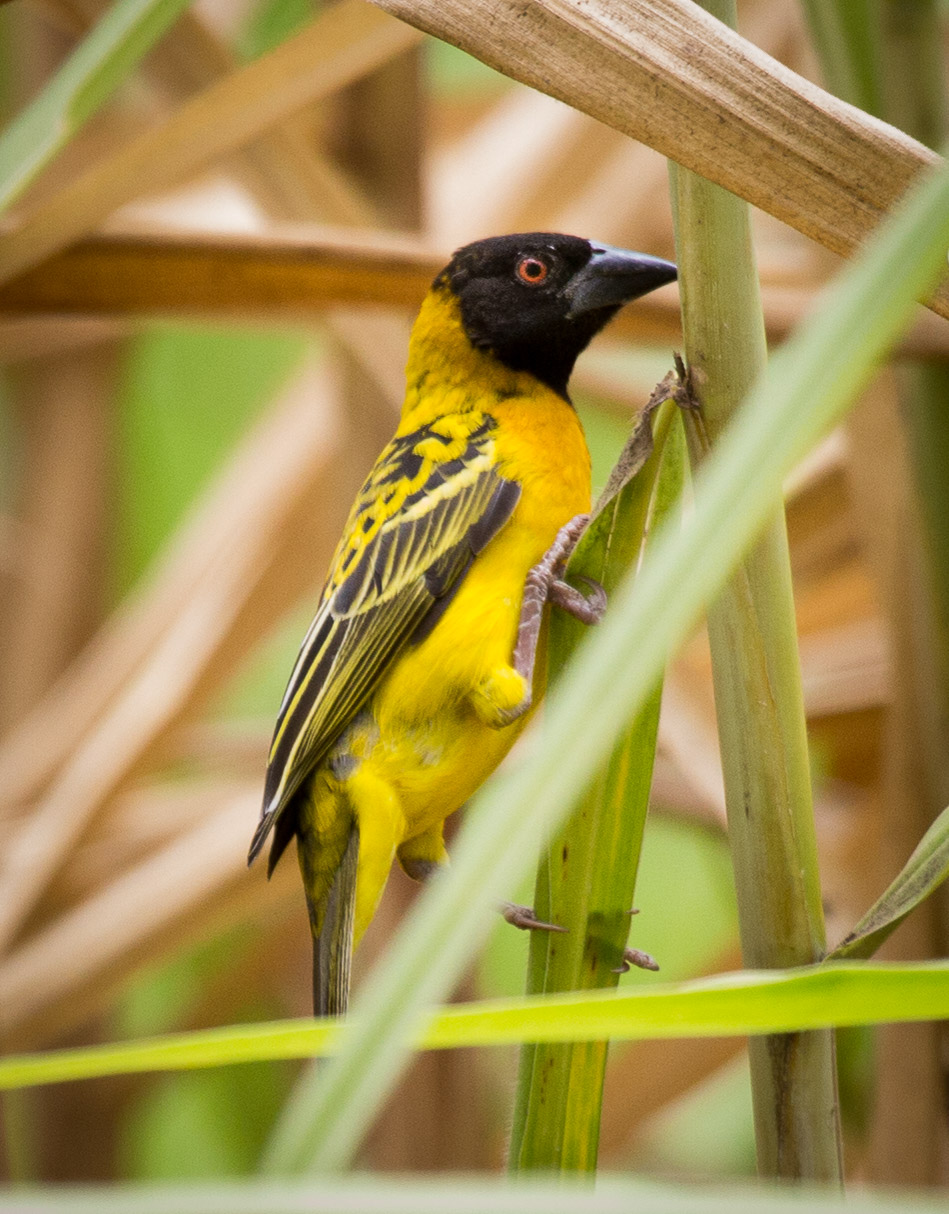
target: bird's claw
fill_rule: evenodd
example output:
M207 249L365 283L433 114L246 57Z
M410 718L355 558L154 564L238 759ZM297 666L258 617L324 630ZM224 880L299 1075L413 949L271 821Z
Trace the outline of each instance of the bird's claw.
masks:
M565 933L568 929L556 924L547 923L538 919L532 908L527 907L508 902L500 903L499 910L506 922L522 930L540 930L561 933Z
M701 402L695 387L691 367L687 367L682 357L677 351L673 353L675 369L673 390L668 393L667 399L673 399L680 408L693 412L701 410Z
M641 950L628 947L624 949L622 964L611 971L620 974L628 972L632 966L652 971L658 971L660 967L651 955Z
M604 616L607 604L607 595L602 585L593 579L579 574L578 579L586 584L590 591L589 595L585 595L574 587L559 578L552 581L548 593L550 601L586 625L598 624Z

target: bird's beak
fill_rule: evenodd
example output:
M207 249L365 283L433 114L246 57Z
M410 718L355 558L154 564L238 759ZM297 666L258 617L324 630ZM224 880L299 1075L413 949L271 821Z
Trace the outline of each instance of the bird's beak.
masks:
M593 253L588 263L571 277L564 288L564 293L569 301L568 319L605 307L617 307L638 298L659 287L676 279L677 269L674 263L644 254L602 244L593 245Z

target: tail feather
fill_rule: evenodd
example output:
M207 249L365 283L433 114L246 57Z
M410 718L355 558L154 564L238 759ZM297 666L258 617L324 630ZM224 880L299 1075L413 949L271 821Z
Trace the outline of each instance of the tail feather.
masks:
M347 1009L349 993L355 916L356 883L359 849L359 824L354 818L345 850L333 881L327 901L320 930L313 940L313 988L314 1014L319 1016L344 1014Z
M248 867L252 864L262 849L272 830L273 836L267 867L268 878L272 875L277 863L291 840L297 832L296 815L287 808L281 813L271 809L262 816L255 831L248 853Z
M274 823L276 813L272 810L263 814L257 825L248 853L247 863L249 867L260 852Z

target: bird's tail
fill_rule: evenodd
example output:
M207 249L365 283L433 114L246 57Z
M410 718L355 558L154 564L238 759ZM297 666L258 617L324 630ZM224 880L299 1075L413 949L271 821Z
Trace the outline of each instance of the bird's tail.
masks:
M327 899L320 929L313 937L313 989L314 1015L321 1016L342 1014L347 1011L353 947L357 871L359 850L359 829L358 822L354 816L346 846Z

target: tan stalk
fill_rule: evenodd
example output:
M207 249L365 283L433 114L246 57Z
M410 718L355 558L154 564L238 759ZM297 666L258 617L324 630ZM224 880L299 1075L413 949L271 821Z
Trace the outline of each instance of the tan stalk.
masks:
M914 501L903 544L890 553L894 578L887 597L897 669L895 720L889 739L902 747L913 770L902 779L898 760L889 764L893 793L884 806L886 824L881 848L887 880L905 859L912 829L920 836L949 795L949 767L945 744L949 731L949 531L946 474L949 441L946 408L949 380L939 364L921 361L900 370L901 420L907 443ZM882 1183L935 1184L946 1183L948 1138L944 1113L946 1025L924 1024L900 1031L894 1026L881 1026L877 1040L878 1087L871 1120L872 1176ZM945 15L938 4L880 0L882 115L932 147L942 146L949 128L943 47ZM944 889L902 932L886 954L897 957L945 955L949 923L949 903Z
M207 569L215 553L241 532L249 536L269 515L287 510L286 451L313 448L316 480L320 477L327 439L331 441L335 424L331 396L320 396L320 387L305 367L301 379L287 391L284 401L251 433L181 527L145 586L113 614L73 667L33 713L25 717L0 745L0 819L38 796L57 770L96 728L125 684L130 681L207 577ZM332 544L332 523L328 523L324 541Z
M612 1052L603 1095L603 1128L600 1141L600 1162L603 1167L628 1166L630 1152L653 1116L693 1091L744 1051L747 1042L740 1037L668 1040L663 1042L630 1042L620 1045ZM712 957L701 972L710 975L740 969L741 961L736 945Z
M24 716L55 681L98 626L105 604L101 591L105 569L109 490L111 481L109 413L119 351L112 342L15 367L10 372L13 403L19 415L24 448L21 486L19 562L13 592L7 599L0 648L4 677L0 695L0 717L7 726Z
M261 138L249 142L225 166L277 218L293 218L309 213L333 215L337 213L357 214L359 223L369 226L378 219L372 204L316 144L301 115L292 115ZM240 64L230 46L212 31L197 12L185 12L152 51L143 65L143 73L160 95L177 105L182 97L199 90L235 71ZM106 0L67 0L78 28L84 29L101 16Z
M245 862L247 826L259 808L259 789L253 788L224 800L211 797L199 822L102 885L78 905L0 961L0 979L5 996L0 1019L0 1038L4 1051L47 1040L110 1004L123 982L145 962L236 920L245 920L251 912L258 920L271 911L282 910L297 897L297 876L290 865L269 884L247 870Z
M36 359L55 358L65 353L104 345L127 335L130 330L129 322L92 317L74 316L36 317L25 316L20 318L0 318L0 360L7 366Z
M864 543L876 569L895 675L886 728L878 875L881 884L894 876L945 801L949 790L946 738L949 727L949 544L945 471L949 442L945 408L949 383L941 366L920 361L901 370L894 393L875 393L849 424L854 450L852 473ZM813 4L805 4L825 80L841 95L897 125L930 146L940 146L947 132L947 103L942 46L944 15L934 0L881 0L859 17L842 3ZM942 1115L943 1047L938 1026L881 1026L876 1033L876 1081L871 1122L870 1174L881 1183L928 1185L945 1179L947 1136ZM922 907L884 949L887 957L940 956L945 950L945 895ZM881 505L899 526L879 525Z

